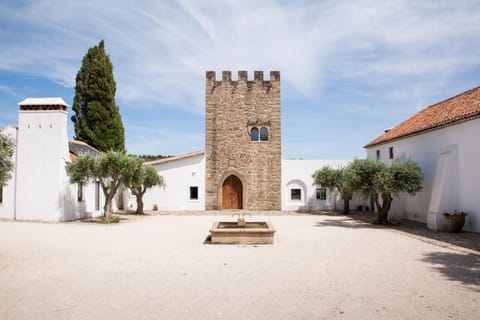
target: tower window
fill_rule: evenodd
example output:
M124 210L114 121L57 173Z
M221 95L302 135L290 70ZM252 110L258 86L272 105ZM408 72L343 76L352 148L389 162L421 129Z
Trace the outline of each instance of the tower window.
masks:
M252 141L268 141L268 128L264 127L261 127L260 130L256 127L252 127L250 132L251 140Z
M376 160L380 160L380 150L376 150Z
M251 130L251 141L258 141L259 139L259 132L258 128L254 127Z
M268 129L266 127L262 127L260 130L260 141L268 141Z
M198 200L198 186L190 186L190 195L189 199L192 200Z
M390 147L389 150L389 159L393 159L394 157L394 151L393 147Z

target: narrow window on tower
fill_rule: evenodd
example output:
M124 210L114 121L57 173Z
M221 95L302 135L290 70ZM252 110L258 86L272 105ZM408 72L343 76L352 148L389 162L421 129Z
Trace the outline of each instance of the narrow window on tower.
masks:
M259 139L259 132L258 128L254 127L251 130L251 141L258 141Z
M262 127L260 130L260 141L268 141L268 129L266 127Z

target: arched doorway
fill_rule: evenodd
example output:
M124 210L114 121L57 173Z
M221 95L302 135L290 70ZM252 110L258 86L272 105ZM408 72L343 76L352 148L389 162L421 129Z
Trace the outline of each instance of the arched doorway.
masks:
M222 209L243 209L243 192L242 183L238 177L234 175L229 175L224 181L222 187Z

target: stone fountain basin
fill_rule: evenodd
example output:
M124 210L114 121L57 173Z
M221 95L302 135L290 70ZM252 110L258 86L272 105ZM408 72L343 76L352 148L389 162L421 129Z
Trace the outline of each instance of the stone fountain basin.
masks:
M273 244L275 230L270 222L256 221L258 222L245 222L245 225L240 225L236 222L231 222L215 221L210 229L211 237L211 243L214 244Z

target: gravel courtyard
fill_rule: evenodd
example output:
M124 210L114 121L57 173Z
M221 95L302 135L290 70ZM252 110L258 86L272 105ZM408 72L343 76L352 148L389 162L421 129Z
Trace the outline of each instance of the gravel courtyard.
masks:
M144 217L116 225L101 225L77 222L57 224L0 222L0 319L480 319L480 256L436 246L388 229L371 228L368 224L352 223L347 217L303 215L262 217L273 223L277 231L274 245L266 246L219 245L203 244L210 226L217 219L232 220L230 216L189 216L160 215Z

